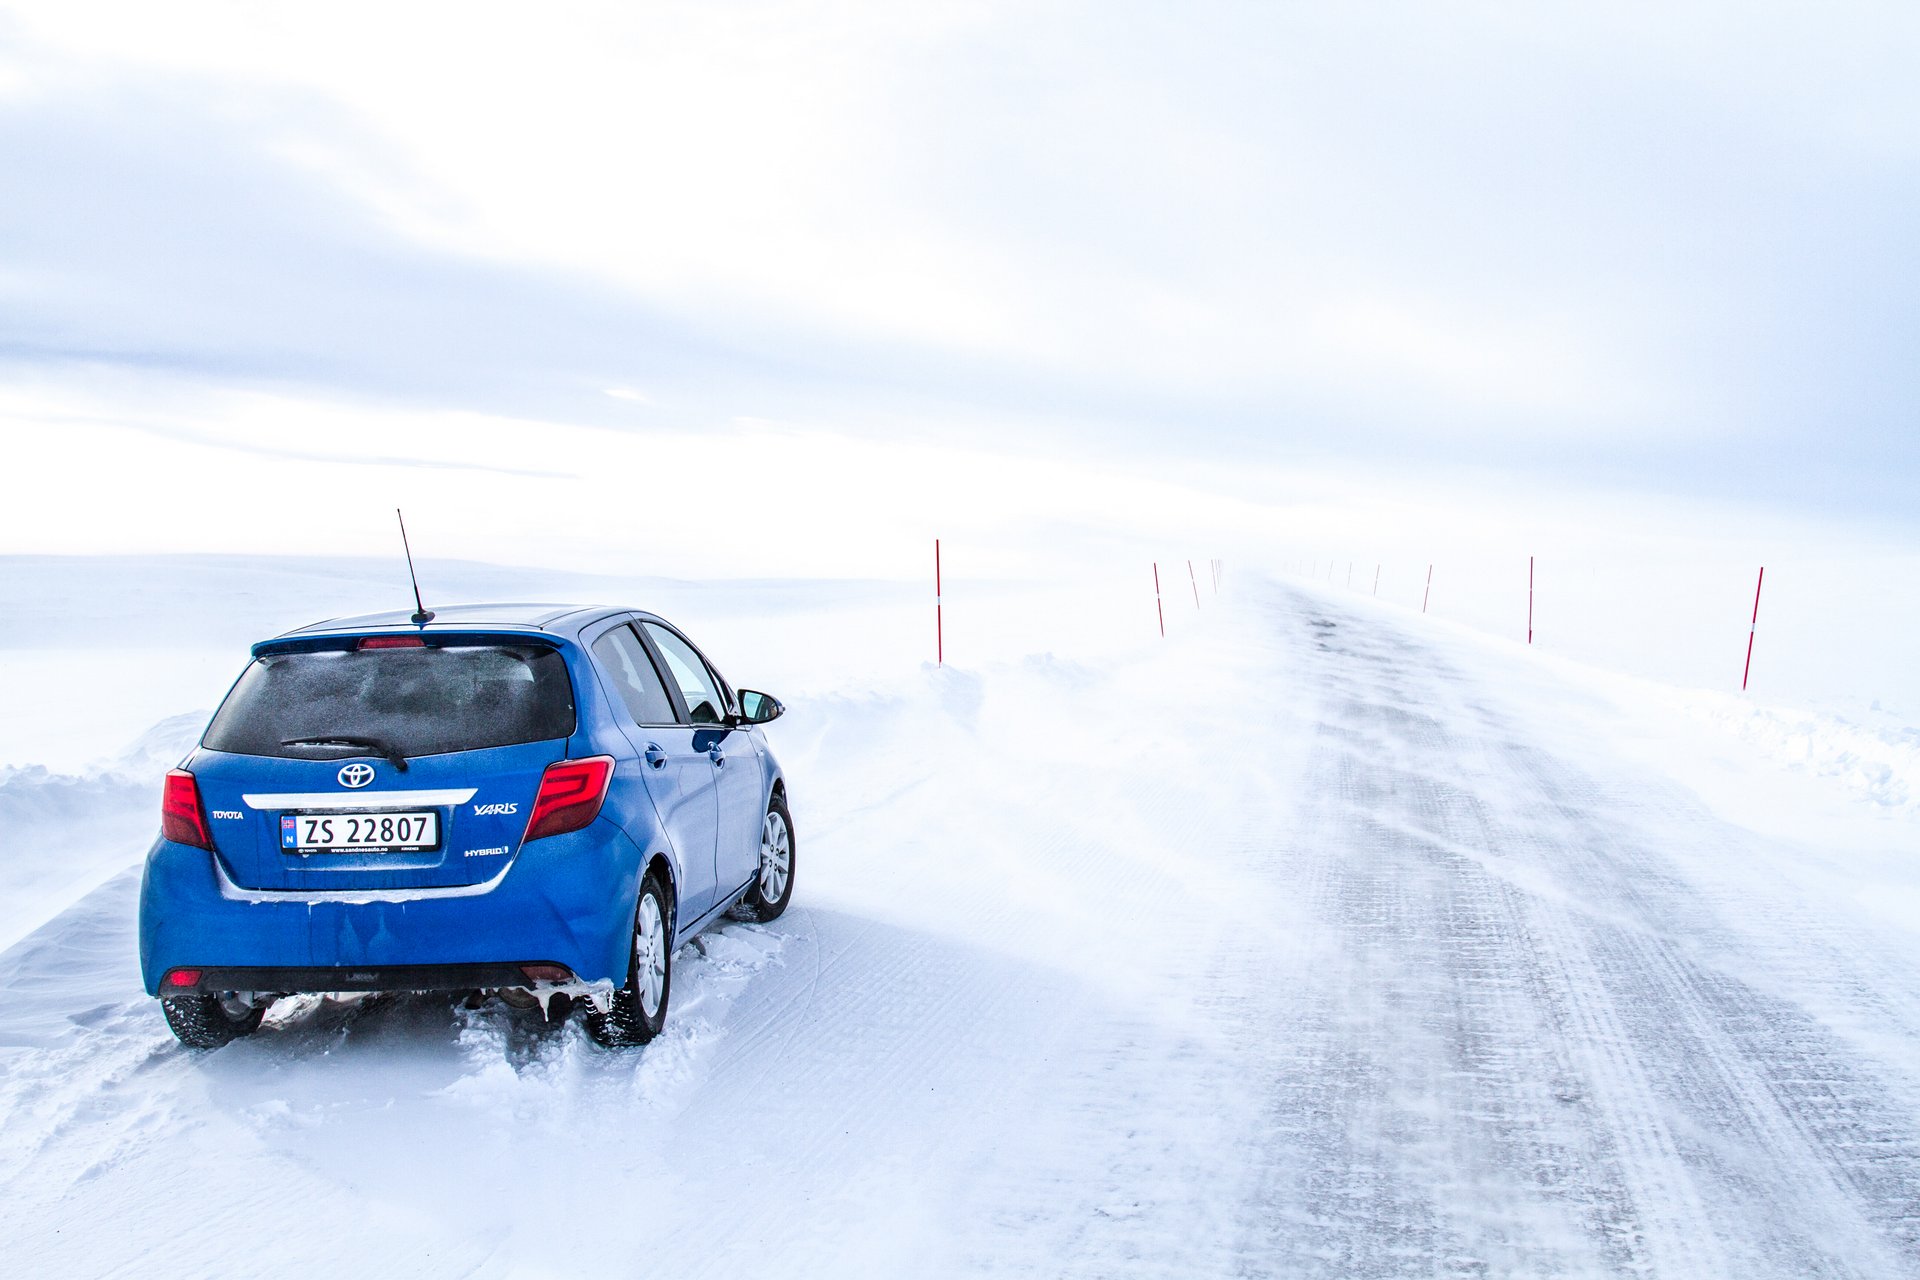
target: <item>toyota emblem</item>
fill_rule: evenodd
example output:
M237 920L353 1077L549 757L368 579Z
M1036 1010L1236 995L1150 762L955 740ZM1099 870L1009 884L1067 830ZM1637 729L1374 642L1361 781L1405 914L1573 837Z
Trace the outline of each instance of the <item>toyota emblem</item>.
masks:
M342 786L352 789L364 788L372 782L375 776L375 770L371 765L355 762L343 766L339 771L337 777Z

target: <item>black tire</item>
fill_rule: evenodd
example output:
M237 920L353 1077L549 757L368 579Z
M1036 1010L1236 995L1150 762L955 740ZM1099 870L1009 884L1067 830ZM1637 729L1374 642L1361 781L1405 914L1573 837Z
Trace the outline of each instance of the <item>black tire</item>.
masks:
M737 917L748 921L769 922L783 914L792 899L796 867L796 851L791 818L784 797L776 792L771 800L763 825L761 858L753 883L742 896L734 912Z
M252 1034L261 1024L265 1011L265 1005L251 1005L237 1016L220 997L209 994L162 998L163 1013L170 1029L181 1043L191 1048L203 1050L217 1049L237 1039Z
M670 899L655 873L649 870L643 878L635 910L635 923L630 946L629 974L624 984L614 992L609 1009L603 1013L588 1003L584 1020L589 1036L602 1045L616 1048L644 1046L664 1028L671 991L672 941L672 909ZM651 997L656 984L649 981L649 972L657 976L658 1000ZM650 930L657 940L649 943Z

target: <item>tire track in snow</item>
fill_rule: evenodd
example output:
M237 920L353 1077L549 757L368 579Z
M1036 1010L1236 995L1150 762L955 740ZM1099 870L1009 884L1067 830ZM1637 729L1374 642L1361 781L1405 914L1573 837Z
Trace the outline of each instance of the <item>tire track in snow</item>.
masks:
M1589 838L1557 845L1565 880L1617 910L1585 921L1590 947L1603 964L1609 985L1635 994L1625 1012L1644 1063L1701 1134L1688 1145L1688 1163L1718 1184L1709 1213L1727 1240L1751 1243L1737 1269L1776 1268L1784 1274L1848 1275L1859 1258L1836 1261L1823 1235L1878 1239L1883 1256L1877 1274L1901 1274L1899 1258L1920 1258L1920 1149L1914 1133L1915 1108L1886 1103L1888 1095L1914 1097L1910 1081L1888 1080L1798 1005L1757 988L1733 972L1768 960L1720 924L1719 911L1680 881L1654 843L1615 821L1596 830L1587 814L1606 797L1582 779L1567 783L1561 767L1521 751L1514 772L1529 771L1552 813L1574 816ZM1832 953L1781 928L1797 961L1834 961ZM1749 841L1719 830L1708 833L1732 857ZM1864 983L1827 980L1828 989L1866 990Z
M1509 890L1434 840L1378 821L1379 799L1366 794L1378 776L1341 751L1330 779L1335 805L1319 905L1344 950L1314 1003L1304 1056L1283 1063L1280 1133L1312 1155L1270 1199L1294 1209L1264 1234L1255 1261L1304 1274L1354 1275L1441 1274L1554 1275L1638 1266L1637 1233L1622 1224L1631 1201L1620 1160L1590 1135L1606 1128L1595 1123L1569 1062L1533 939ZM1436 826L1458 826L1458 794L1405 779L1397 794Z
M1734 976L1757 946L1719 927L1716 914L1756 900L1713 901L1678 875L1652 839L1635 833L1636 814L1674 830L1673 816L1738 846L1682 794L1604 787L1529 743L1455 671L1416 643L1385 644L1373 619L1362 644L1343 647L1330 608L1295 596L1304 626L1275 611L1296 663L1326 690L1309 828L1298 842L1297 887L1351 966L1348 986L1325 982L1284 1031L1305 1048L1283 1062L1273 1134L1281 1149L1259 1207L1273 1225L1250 1231L1248 1274L1267 1266L1302 1274L1920 1275L1915 1246L1919 1187L1910 1079L1890 1080L1799 1007ZM1866 1023L1903 1002L1873 995L1878 978L1827 974L1811 985L1851 1004ZM1788 916L1764 965L1776 971L1810 952L1828 966L1838 959L1828 928L1806 929L1805 949ZM1504 1227L1487 1209L1491 1202L1529 1206ZM1554 1231L1549 1207L1578 1228Z
M409 1222L401 1210L370 1202L261 1150L252 1115L227 1115L218 1096L221 1064L183 1050L166 1030L157 1006L135 986L133 921L139 876L127 872L0 956L0 1239L31 1274L149 1275L309 1274L320 1268L399 1269L422 1276L473 1275L490 1248L487 1224L456 1234ZM232 1253L233 1242L260 1242L261 1204L227 1193L236 1178L270 1190L277 1210L297 1204L298 1213L274 1212L275 1232L269 1251ZM134 994L104 1003L80 1004L80 993L127 992ZM336 1225L349 1220L357 1229L343 1238ZM400 1238L423 1248L394 1247Z

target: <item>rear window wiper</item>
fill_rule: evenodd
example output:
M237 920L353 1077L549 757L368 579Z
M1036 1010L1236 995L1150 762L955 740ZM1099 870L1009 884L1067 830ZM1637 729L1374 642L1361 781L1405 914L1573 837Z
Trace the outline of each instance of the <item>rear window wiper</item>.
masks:
M341 746L367 748L393 764L401 772L407 771L408 765L406 758L397 748L378 739L362 736L339 734L331 734L309 737L299 737L280 740L283 746L305 745L310 746Z

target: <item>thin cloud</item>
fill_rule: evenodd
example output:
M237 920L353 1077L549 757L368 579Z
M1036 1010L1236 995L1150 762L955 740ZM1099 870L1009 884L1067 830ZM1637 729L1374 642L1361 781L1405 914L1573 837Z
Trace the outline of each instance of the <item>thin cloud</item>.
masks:
M1916 21L1895 8L1844 4L1810 17L1780 6L1661 11L1468 5L1437 11L1242 5L671 6L542 20L538 35L474 15L449 59L445 22L342 10L270 17L183 5L103 26L49 7L24 19L0 113L0 151L18 194L0 212L0 360L33 375L111 362L223 385L262 383L646 430L757 415L906 435L962 420L982 440L1235 458L1342 458L1382 466L1476 465L1804 503L1904 509L1919 467L1915 222L1920 214Z

